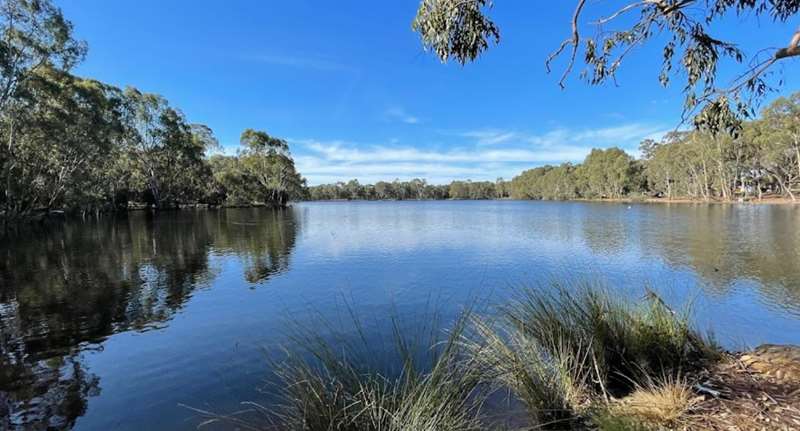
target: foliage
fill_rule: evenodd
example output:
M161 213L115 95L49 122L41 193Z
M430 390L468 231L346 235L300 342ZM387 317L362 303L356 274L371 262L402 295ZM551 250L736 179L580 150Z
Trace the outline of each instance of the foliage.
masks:
M478 362L487 381L492 382L496 390L509 390L524 405L528 415L537 427L548 427L559 429L572 428L589 394L589 383L591 382L590 365L586 362L592 360L588 346L583 354L576 356L563 345L553 345L546 348L537 340L512 326L492 324L480 319L473 319L473 334L464 342L471 356Z
M499 43L500 37L499 30L494 23L485 16L482 10L487 7L491 7L491 0L421 0L417 15L412 24L412 28L420 34L424 46L434 51L443 62L452 57L462 64L475 60L480 54L488 48L491 42Z
M509 184L500 177L496 182L482 181L454 181L447 185L433 185L422 179L414 179L404 182L397 180L390 182L380 181L375 184L362 185L357 180L308 187L308 199L313 200L438 200L448 199L469 200L498 199L505 198L510 196Z
M460 314L446 334L438 330L439 315L428 316L403 326L396 318L378 321L369 331L349 308L355 327L343 329L324 319L292 332L291 343L280 360L274 360L271 367L277 378L275 390L281 401L272 407L248 403L249 409L229 416L193 409L207 419L203 424L228 423L244 429L329 430L469 430L492 429L482 406L494 394L509 393L526 408L533 429L581 429L592 422L604 429L644 423L672 423L685 413L693 401L682 374L710 365L719 358L719 349L691 328L688 314L673 313L654 293L645 304L635 304L614 298L609 291L591 285L566 287L556 285L551 289L524 289L494 315L496 320L488 320L469 311Z
M765 109L759 119L744 122L739 135L714 134L702 130L670 132L660 141L648 139L640 144L641 160L635 160L619 148L593 149L583 163L578 165L543 166L524 171L510 182L511 197L518 199L566 200L584 198L634 198L643 194L655 197L730 201L736 199L762 198L766 194L782 196L795 200L800 184L800 92L789 97L777 99Z
M580 198L620 198L642 191L641 167L634 159L619 148L613 147L605 150L594 148L581 165L574 165L567 163L557 166L548 165L525 171L511 181L511 196L518 199L566 200Z
M241 152L238 158L243 174L254 180L259 187L260 196L252 196L252 201L272 203L279 206L283 206L291 199L296 199L302 197L305 189L305 180L296 172L293 160L290 155L288 144L283 140L272 137L264 132L247 129L242 133L241 144L245 149Z
M69 72L86 54L86 44L73 38L71 24L49 0L5 0L0 2L0 143L0 219L19 219L57 209L85 212L124 208L132 201L156 208L173 208L188 204L260 204L283 206L291 199L304 197L305 181L296 171L286 142L255 130L246 130L242 137L243 150L229 161L209 161L209 153L220 148L209 126L190 123L181 112L161 96L142 92L132 86L124 90L94 80L73 76Z
M748 66L727 87L719 88L717 80L720 63L727 60L739 64L745 63L746 56L734 40L722 40L713 36L714 26L730 15L755 20L765 17L780 23L787 22L800 11L800 2L793 0L651 0L622 2L613 13L593 21L591 27L597 28L596 35L586 37L582 20L586 14L587 0L578 0L573 15L570 34L545 61L549 70L551 63L564 54L568 57L559 84L563 87L579 58L583 60L585 67L581 75L594 85L616 80L616 73L629 53L635 48L653 40L665 40L661 51L663 64L658 80L665 86L670 83L675 67L686 77L683 91L685 95L684 115L700 112L694 118L694 124L713 133L738 131L742 117L753 117L755 107L773 87L768 73L773 65L783 59L800 55L800 31L787 37L790 41L786 47L761 50L751 58ZM499 42L499 29L487 15L486 0L422 0L412 27L420 34L424 46L433 50L442 61L452 58L463 64L474 60L494 42ZM607 30L606 25L623 24L623 30Z
M720 349L690 327L688 313L678 314L671 310L653 294L645 304L637 305L618 299L605 289L589 285L566 287L556 285L549 289L524 289L509 303L501 308L496 322L474 319L473 331L464 341L471 354L481 365L488 379L496 384L498 389L509 389L526 408L536 428L569 429L588 416L613 397L637 394L637 400L643 399L642 388L651 388L652 398L671 395L667 385L656 390L652 382L659 378L676 381L682 373L700 368L718 359ZM674 413L664 402L662 412Z
M556 284L551 290L524 289L502 312L510 328L533 340L552 357L567 355L572 358L582 358L587 356L591 359L573 362L587 368L580 375L594 375L598 387L592 388L617 395L631 390L631 385L644 384L653 378L664 376L677 376L679 372L691 370L707 361L716 360L720 352L715 344L691 328L689 312L677 313L667 307L655 294L649 293L647 303L632 305L599 286L585 285L568 288Z
M743 198L760 197L765 193L772 193L796 199L796 191L800 183L800 93L786 98L779 98L766 108L759 119L743 124L741 133L736 136L716 135L701 131L674 133L669 135L660 143L646 141L642 148L648 185L652 193L669 197L682 196L693 198L730 200L737 196Z

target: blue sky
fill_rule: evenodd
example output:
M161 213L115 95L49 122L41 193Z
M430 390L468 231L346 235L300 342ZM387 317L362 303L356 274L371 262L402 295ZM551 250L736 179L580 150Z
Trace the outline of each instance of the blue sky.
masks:
M564 91L557 86L558 74L547 75L543 59L568 33L573 1L497 1L491 15L501 27L502 41L476 63L462 67L455 64L444 65L424 50L409 25L416 11L417 0L275 1L140 0L136 1L55 0L76 27L77 36L89 42L89 56L75 72L121 86L132 85L144 91L162 94L191 121L210 125L228 152L235 152L242 129L257 128L288 140L301 173L313 184L357 178L363 182L421 177L438 184L454 179L493 180L498 177L511 178L522 170L543 164L582 160L591 148L615 146L634 152L643 138L659 136L677 126L681 110L680 80L672 87L664 90L656 80L661 60L658 45L634 51L619 75L617 86L588 87L575 74ZM745 51L786 43L793 27L732 17L720 29L720 34L745 39ZM785 93L797 88L798 81L789 76L796 62L784 65ZM606 9L622 2L610 1L594 3Z

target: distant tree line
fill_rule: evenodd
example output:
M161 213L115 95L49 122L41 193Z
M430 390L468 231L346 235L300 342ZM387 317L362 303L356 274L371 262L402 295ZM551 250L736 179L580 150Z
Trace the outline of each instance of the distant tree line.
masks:
M538 167L524 172L511 181L511 197L519 199L547 199L551 200L640 197L654 197L728 201L735 199L761 198L766 194L785 197L796 200L800 183L800 92L789 97L778 99L766 108L758 119L744 123L741 132L735 135L723 133L713 134L699 130L668 133L662 141L646 140L640 146L642 158L637 160L618 148L594 149L581 164Z
M305 181L296 171L286 142L255 130L246 130L241 137L242 149L234 156L208 156L219 144L208 126L190 123L179 109L172 107L163 97L130 88L122 89L91 79L74 76L69 71L86 56L87 45L73 38L71 24L49 0L1 0L0 5L0 171L0 219L17 219L57 209L71 211L96 211L126 208L129 202L141 203L154 208L176 207L185 204L239 205L256 204L283 206L288 200L302 197Z
M499 179L495 182L454 181L448 185L431 185L420 179L403 182L378 182L373 185L362 185L356 180L310 187L307 192L310 200L355 199L371 200L486 199L505 198L543 200L653 198L728 201L739 199L762 198L766 195L783 197L796 201L800 192L800 92L788 97L780 97L764 109L759 118L743 123L739 133L713 133L700 129L670 132L661 141L645 140L640 144L641 158L637 159L619 148L595 149L579 164L565 163L557 166L547 165L524 171L509 182Z
M425 179L415 179L405 182L397 180L390 182L380 181L374 184L361 184L356 180L308 187L308 199L313 200L440 200L449 199L474 200L506 198L510 196L510 184L501 178L494 182L488 181L479 182L467 181L454 181L449 184L441 185L428 184Z

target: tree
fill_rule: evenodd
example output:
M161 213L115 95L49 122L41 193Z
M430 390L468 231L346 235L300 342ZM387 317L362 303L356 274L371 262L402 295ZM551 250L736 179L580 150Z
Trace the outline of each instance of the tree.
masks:
M21 191L13 185L23 172L20 150L21 129L32 105L36 104L29 82L48 68L66 72L83 59L86 51L86 44L73 38L71 23L64 18L60 10L47 0L5 0L0 3L0 138L4 144L0 146L0 173L2 180L3 197L0 209L7 217L13 218L30 209L19 207L26 198L15 195Z
M86 44L73 38L71 24L49 0L0 0L0 176L0 221L15 220L52 213L57 210L85 212L125 208L129 202L144 203L156 208L176 208L186 204L252 204L256 202L282 206L290 199L302 199L306 194L305 181L296 171L286 142L254 130L247 130L242 137L243 150L235 157L208 157L209 153L221 149L212 130L204 125L190 123L183 113L161 96L144 92L131 87L124 90L95 80L71 75L70 69L82 60L86 52Z
M73 38L72 33L72 24L64 18L60 10L47 0L5 0L0 3L0 112L7 113L9 106L13 104L21 89L39 68L49 67L64 71L68 71L83 59L87 50L86 44Z
M157 208L177 206L181 203L198 200L202 194L201 190L210 179L211 173L205 161L205 152L209 145L213 145L213 135L209 136L211 130L203 126L191 126L181 112L171 107L163 97L153 94L143 93L129 86L124 93L126 110L125 117L127 129L123 143L125 157L119 161L124 165L119 169L130 173L128 188Z
M633 176L631 166L633 159L621 149L613 147L605 150L599 149L593 149L580 168L579 172L588 182L590 194L595 197L619 198L626 194L632 184Z
M41 68L25 83L28 101L24 115L17 117L15 158L16 174L7 184L7 188L16 199L6 202L18 213L23 214L39 207L47 209L63 207L65 200L89 208L101 208L112 193L107 184L105 174L111 162L107 156L122 133L121 108L121 93L115 88L96 81L74 77L65 72L49 68Z
M305 186L305 181L295 169L294 162L289 152L288 143L284 140L273 137L264 132L248 129L241 134L240 142L244 149L239 157L245 172L256 181L260 188L260 201L265 204L284 207L290 199L302 196Z
M762 111L762 124L772 131L770 139L776 147L772 151L782 152L785 159L786 164L794 164L796 167L796 177L800 180L800 93L796 93L788 97L782 97L776 100Z
M597 28L596 36L584 37L586 26L583 22L587 7L587 0L578 0L573 15L570 36L564 40L545 61L548 71L552 62L564 54L568 58L559 82L563 88L576 63L581 58L586 66L581 74L592 84L601 84L615 79L617 71L633 48L654 40L666 40L662 48L663 66L658 78L663 86L669 85L675 65L686 75L684 117L699 111L694 118L694 124L712 132L740 130L742 118L755 116L754 108L773 86L766 76L772 65L784 59L800 55L800 31L786 37L789 42L785 47L760 50L750 61L743 72L723 89L717 86L718 65L723 58L744 64L746 56L734 41L718 39L712 35L714 26L730 14L755 19L764 16L778 22L786 22L800 11L800 2L792 0L641 0L620 2L615 12L595 20L590 26ZM433 51L443 62L453 59L463 64L474 60L494 43L500 43L499 27L487 16L491 5L490 0L422 0L412 26L420 35L424 46ZM621 21L626 29L606 32L604 26ZM624 20L629 16L636 16L630 23Z

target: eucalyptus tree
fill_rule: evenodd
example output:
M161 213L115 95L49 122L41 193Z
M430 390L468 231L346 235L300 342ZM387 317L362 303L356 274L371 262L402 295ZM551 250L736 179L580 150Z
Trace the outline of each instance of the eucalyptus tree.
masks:
M769 138L772 142L771 152L780 152L784 159L783 164L794 165L793 169L786 165L785 168L797 171L792 176L800 180L800 93L794 93L792 96L779 98L764 109L761 118L761 122L769 132ZM789 188L794 185L794 181L792 181Z
M696 113L693 123L712 132L739 130L742 117L754 116L754 107L776 83L768 75L777 62L800 55L800 31L787 35L781 49L765 47L749 58L739 47L736 40L716 37L720 23L731 15L750 20L770 19L774 22L784 23L795 17L800 9L800 0L628 0L609 2L613 11L603 16L593 16L588 24L584 21L591 8L606 10L604 6L582 0L576 0L568 36L545 60L547 71L559 57L567 57L558 83L563 87L579 61L585 66L580 74L591 84L600 84L615 80L617 72L634 48L651 42L661 44L662 67L657 79L666 87L672 79L676 68L684 77L684 116ZM420 35L424 46L434 52L443 61L454 60L462 64L471 62L500 40L500 28L489 16L492 0L422 0L412 26ZM741 70L732 81L721 87L717 85L720 62L726 60L741 64ZM607 30L613 24L622 25L622 30ZM587 36L587 27L597 30Z
M73 38L71 23L65 19L60 10L47 0L2 0L0 4L0 131L2 142L0 146L0 164L3 194L0 209L7 217L15 217L24 209L20 207L22 198L15 194L20 191L14 184L24 169L19 148L21 136L20 129L28 127L30 105L35 103L30 86L32 80L45 69L67 71L82 60L86 52L86 44Z
M166 99L156 94L144 93L130 86L124 91L125 105L124 118L126 130L122 144L124 148L123 156L118 162L124 165L120 170L128 174L128 188L136 195L143 196L144 200L152 204L157 208L172 207L182 203L196 201L200 198L204 185L211 179L211 172L205 160L206 149L214 143L212 133L205 126L191 125L180 111L170 106Z
M593 149L578 170L577 175L583 176L587 180L589 197L619 198L626 194L633 182L633 173L631 165L633 158L622 150L615 147L607 149Z
M270 205L285 206L290 199L301 198L304 192L305 181L295 168L294 162L290 154L288 144L285 140L273 137L262 131L247 129L241 134L240 143L244 148L239 157L245 172L259 184L261 202Z
M5 184L16 198L9 202L19 213L23 214L39 207L49 209L53 208L76 207L101 209L110 199L113 192L109 187L106 174L111 162L109 155L122 134L121 94L118 89L94 80L78 78L56 69L42 67L27 81L26 88L28 103L21 104L26 111L17 124L15 156L16 172L12 179Z

